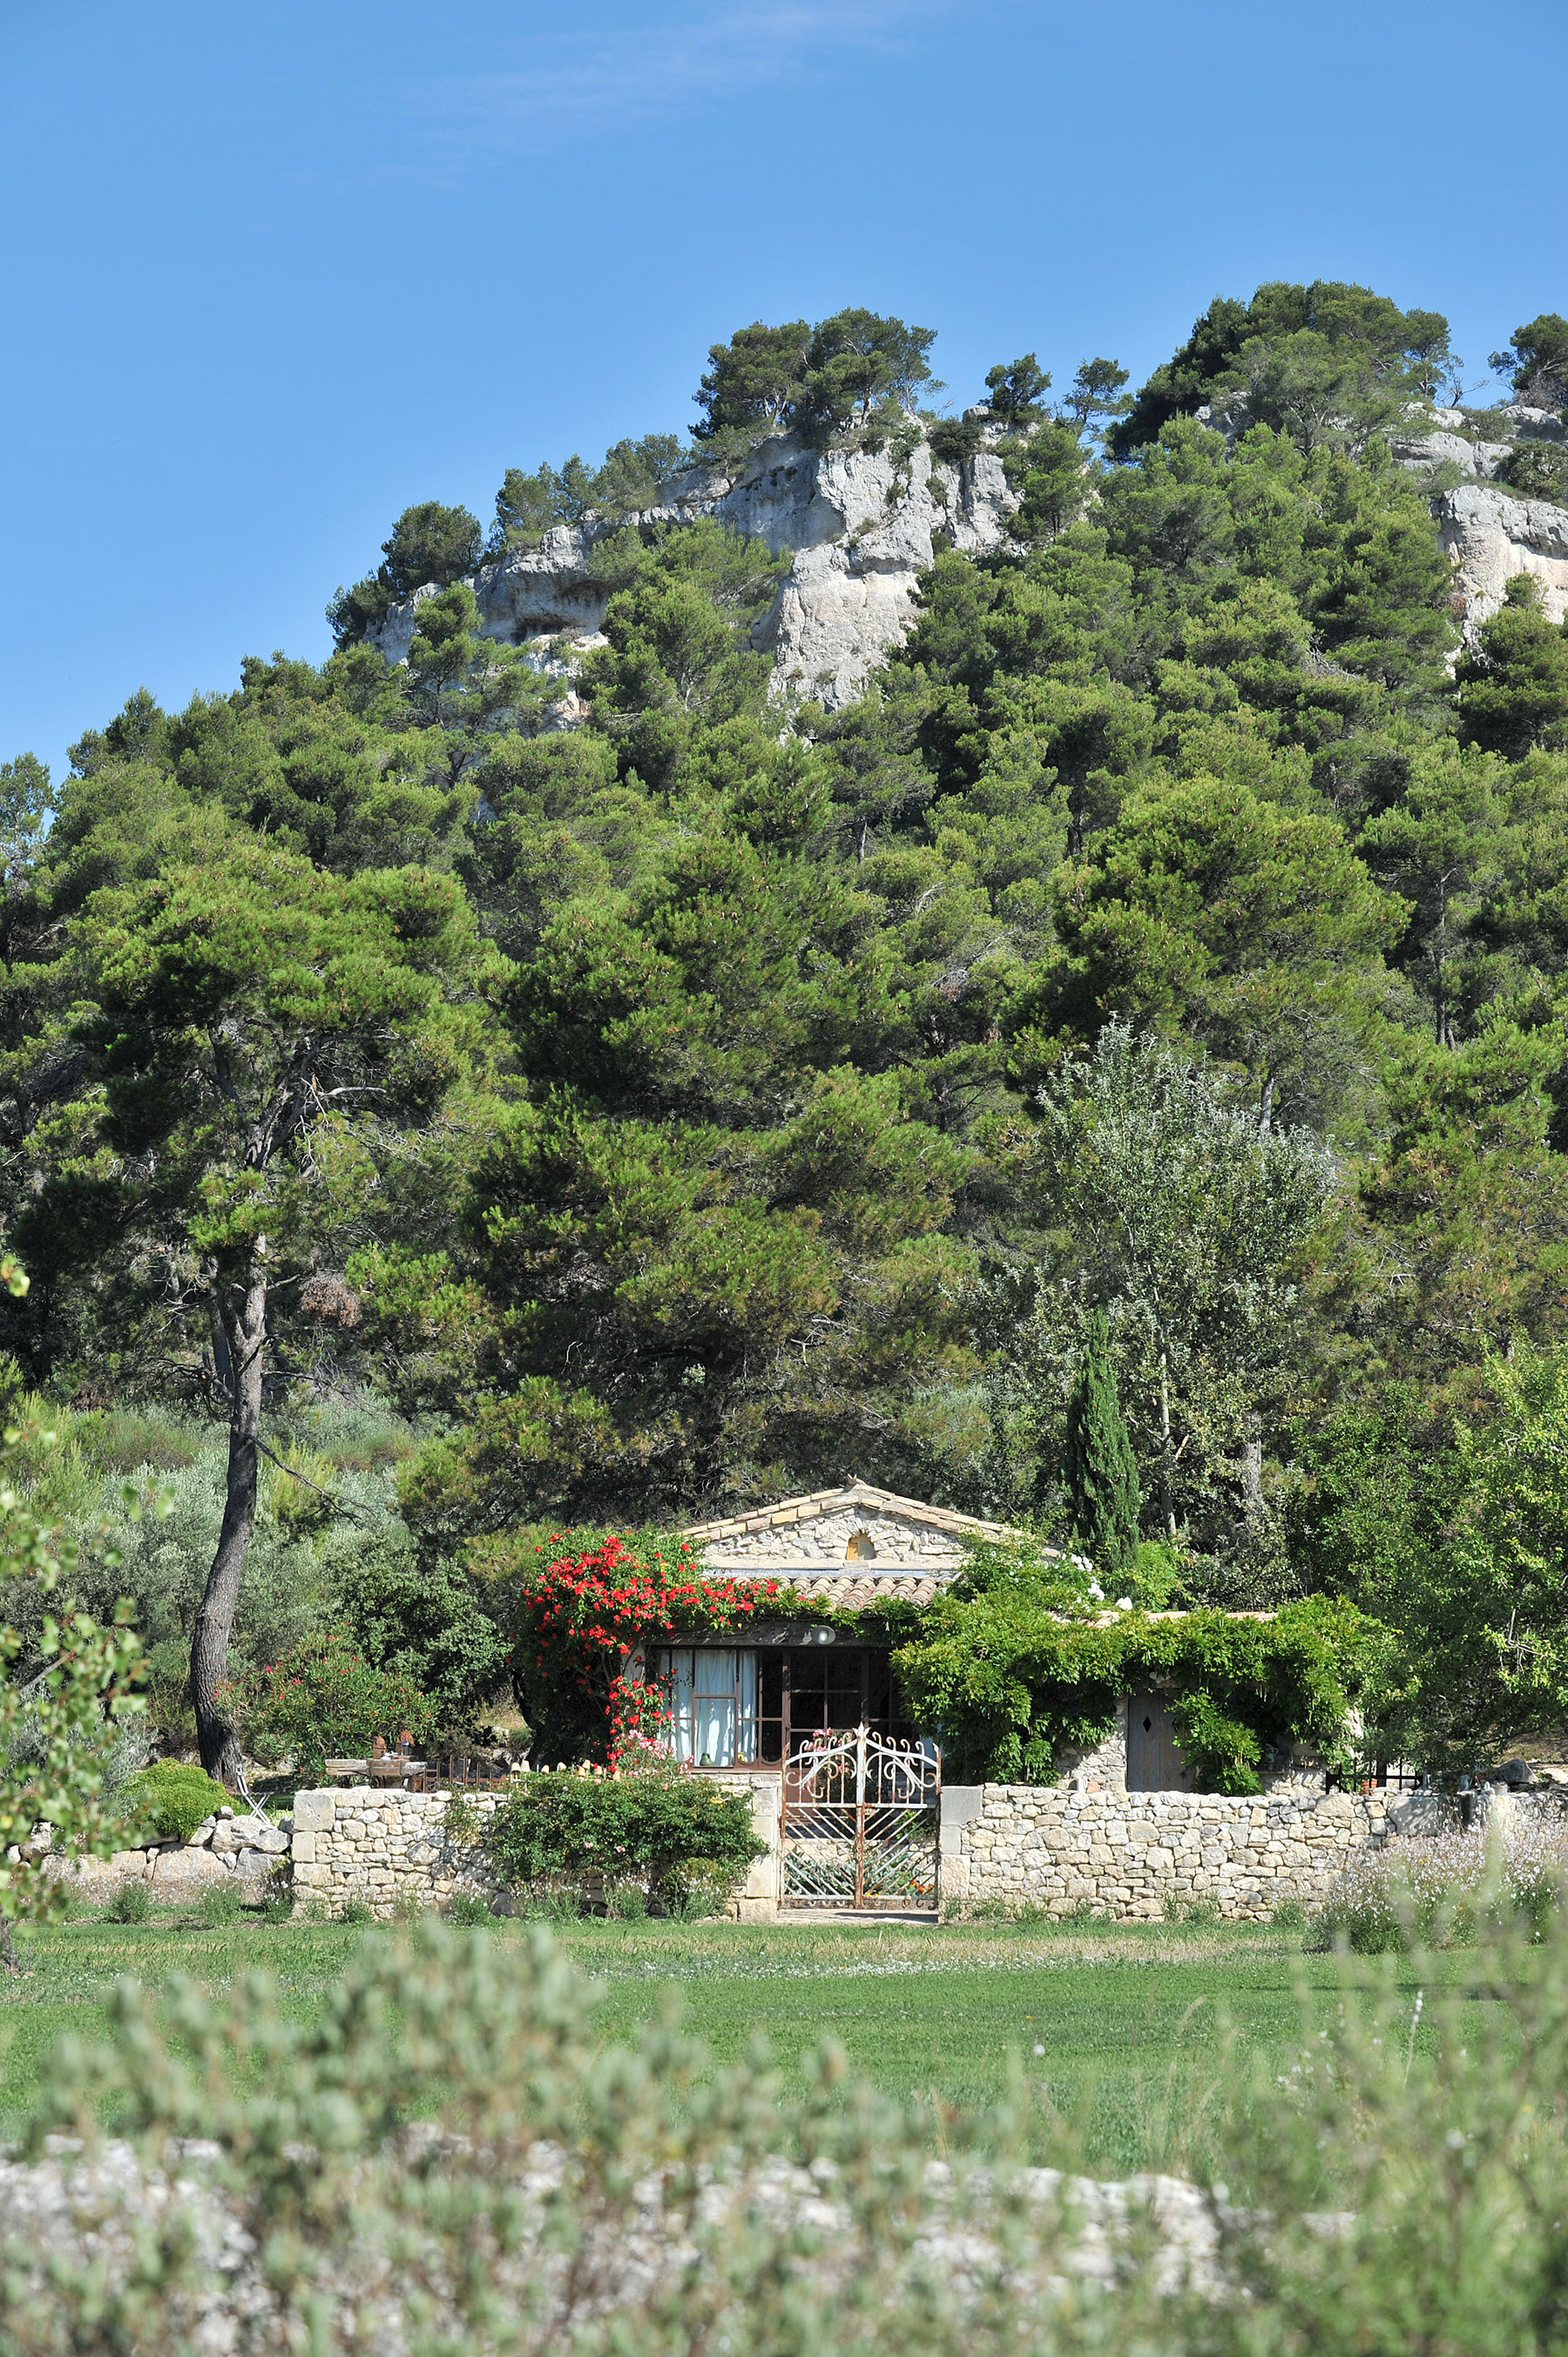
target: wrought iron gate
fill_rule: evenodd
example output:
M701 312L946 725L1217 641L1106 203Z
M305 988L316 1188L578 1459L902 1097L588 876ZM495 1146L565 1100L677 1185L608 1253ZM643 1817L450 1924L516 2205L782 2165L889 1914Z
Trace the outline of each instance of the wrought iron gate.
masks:
M782 1813L783 1903L789 1908L929 1909L936 1906L940 1768L935 1746L882 1737L863 1724L854 1729L826 1730L811 1736L784 1765Z

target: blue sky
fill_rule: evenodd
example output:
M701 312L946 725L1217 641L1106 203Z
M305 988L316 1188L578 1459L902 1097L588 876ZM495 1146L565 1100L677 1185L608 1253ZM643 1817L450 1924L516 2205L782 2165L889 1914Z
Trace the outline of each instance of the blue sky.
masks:
M30 748L61 769L66 743L145 683L166 704L233 683L243 652L327 653L323 605L337 585L370 569L396 511L419 497L465 501L487 519L504 468L685 425L707 343L756 317L817 317L855 301L939 328L936 359L956 405L974 397L987 365L1033 347L1063 383L1085 354L1115 354L1140 377L1180 340L1208 299L1273 276L1350 278L1449 315L1472 382L1520 317L1568 306L1561 103L1568 51L1564 0L1497 0L1484 13L1444 0L1210 0L1198 10L1133 0L1112 10L1048 0L800 0L559 8L500 0L481 10L437 0L0 0L0 168L5 364L0 371L0 759Z

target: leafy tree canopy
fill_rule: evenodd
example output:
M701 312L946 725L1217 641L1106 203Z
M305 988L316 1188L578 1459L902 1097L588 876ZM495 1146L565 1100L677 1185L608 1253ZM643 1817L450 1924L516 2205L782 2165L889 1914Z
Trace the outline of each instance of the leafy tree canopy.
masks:
M710 365L694 397L703 417L695 430L698 439L711 441L726 431L748 433L798 429L811 434L831 434L866 415L880 403L908 404L920 388L937 389L928 361L936 332L859 307L851 307L813 326L799 320L778 328L757 322L710 350Z
M209 1564L256 1512L252 1601L235 1608L243 1678L350 1610L354 1672L475 1700L493 1612L456 1555L553 1521L660 1524L857 1474L1069 1539L1090 1504L1069 1423L1098 1312L1139 1491L1116 1480L1128 1596L1273 1605L1316 1592L1439 1631L1445 1605L1409 1570L1474 1492L1468 1440L1509 1428L1491 1361L1552 1346L1568 1300L1568 791L1561 632L1521 587L1461 653L1428 483L1391 463L1376 422L1436 383L1444 327L1364 289L1319 284L1216 305L1126 417L1120 364L1089 360L1053 407L1037 351L993 371L992 417L933 424L932 457L962 468L989 450L1020 500L1009 544L983 558L939 548L908 635L854 703L828 715L798 680L783 701L757 635L788 561L732 532L658 512L679 444L656 435L505 479L489 557L591 515L580 548L607 603L601 650L502 646L482 635L470 574L486 554L474 518L428 502L402 518L326 663L252 656L230 689L166 711L145 690L80 737L58 783L27 755L0 774L0 1215L34 1257L38 1282L4 1310L2 1378L106 1413L209 1415L236 1449L227 1539L181 1472L181 1570L148 1590L157 1677L173 1689ZM714 464L773 427L907 442L929 378L929 332L850 310L829 321L750 328L710 356L698 446ZM327 1473L290 1438L310 1404L371 1391L414 1423L392 1497L353 1541L311 1534ZM392 667L362 633L413 587L423 590L406 662ZM1546 313L1511 348L1538 370L1552 352ZM1230 439L1189 413L1227 395Z
M1363 384L1431 396L1452 364L1446 319L1436 311L1404 310L1366 286L1317 280L1309 285L1273 281L1260 286L1247 303L1217 296L1183 346L1141 387L1132 408L1112 431L1112 446L1122 457L1153 439L1169 419L1196 411L1218 393L1243 386L1259 375L1264 407L1307 398L1306 378L1319 396L1342 403Z
M392 605L428 584L444 588L475 568L480 556L482 527L467 509L426 500L404 510L383 545L383 561L375 573L347 589L338 590L327 611L339 648L370 634Z
M1568 399L1568 319L1559 313L1544 312L1514 329L1511 344L1489 355L1490 367L1508 373L1517 398L1527 404L1548 408L1561 408Z

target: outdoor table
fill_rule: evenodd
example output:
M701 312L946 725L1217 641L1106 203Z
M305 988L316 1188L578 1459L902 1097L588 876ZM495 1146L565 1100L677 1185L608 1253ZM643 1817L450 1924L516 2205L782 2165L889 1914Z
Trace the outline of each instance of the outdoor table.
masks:
M381 1759L328 1759L323 1763L326 1776L338 1780L348 1779L376 1783L405 1785L415 1776L425 1774L430 1765L426 1760L390 1753Z

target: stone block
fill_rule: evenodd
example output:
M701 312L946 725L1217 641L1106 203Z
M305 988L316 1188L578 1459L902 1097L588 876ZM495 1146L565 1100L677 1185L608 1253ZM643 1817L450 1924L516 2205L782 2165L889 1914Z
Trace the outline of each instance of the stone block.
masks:
M944 1785L940 1796L940 1830L944 1837L975 1823L982 1814L987 1787Z
M145 1874L156 1895L173 1897L227 1881L237 1860L215 1857L209 1848L180 1846L145 1852Z

